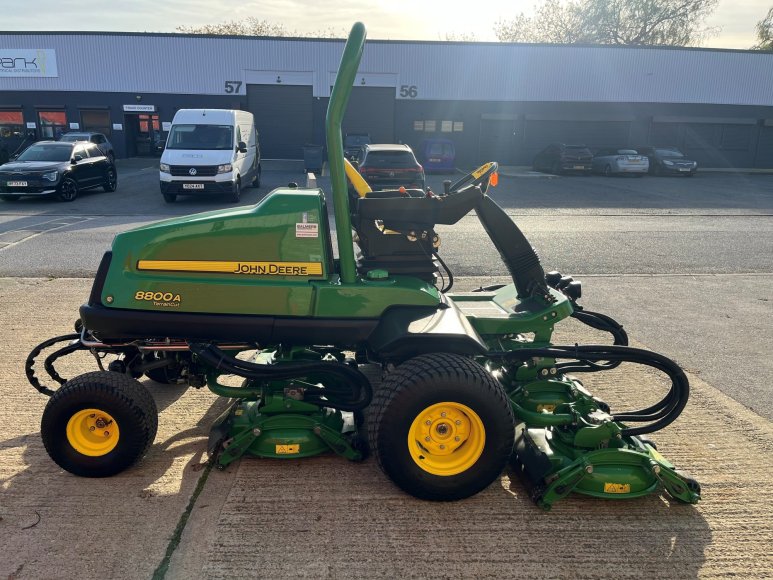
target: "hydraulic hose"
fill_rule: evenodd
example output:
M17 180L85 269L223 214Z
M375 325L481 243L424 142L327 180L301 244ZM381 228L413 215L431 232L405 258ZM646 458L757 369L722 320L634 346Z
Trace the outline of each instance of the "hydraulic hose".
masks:
M575 304L573 312L571 316L581 322L595 329L610 333L614 340L613 344L619 346L628 346L628 338L627 334L621 325L609 316L599 313L582 309L582 307ZM600 363L589 361L581 361L579 364L575 363L564 363L557 365L557 369L564 373L573 372L595 372L613 369L620 365L622 361L607 361Z
M671 379L672 383L669 392L662 400L647 408L613 415L614 421L650 422L640 427L624 428L621 433L625 436L651 433L662 429L671 423L681 414L689 398L689 381L680 367L673 361L662 355L646 350L623 346L586 345L576 346L555 346L544 348L530 348L504 352L487 353L488 357L500 357L511 360L515 359L526 360L536 357L560 359L571 359L584 362L591 361L629 362L646 365L661 371Z
M205 363L213 368L231 374L254 380L278 380L297 379L313 375L329 375L338 385L326 385L317 392L307 391L307 400L345 411L357 411L366 408L372 399L372 388L368 379L362 372L346 364L329 362L291 363L272 365L250 363L233 357L211 344L199 343L189 343L190 350Z
M72 343L57 350L46 358L44 363L44 367L50 377L60 385L65 384L67 379L62 378L54 368L53 363L59 358L78 350L85 349L81 342L73 343L71 342L80 338L80 334L74 333L51 338L45 341L36 346L29 354L25 362L25 374L30 384L38 391L42 394L49 396L54 394L54 390L42 384L35 374L35 360L43 350L61 342L70 342Z

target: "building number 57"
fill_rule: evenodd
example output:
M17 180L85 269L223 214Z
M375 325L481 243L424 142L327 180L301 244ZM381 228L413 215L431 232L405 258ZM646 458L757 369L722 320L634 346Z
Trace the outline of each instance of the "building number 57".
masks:
M238 93L242 85L242 81L225 81L225 93Z

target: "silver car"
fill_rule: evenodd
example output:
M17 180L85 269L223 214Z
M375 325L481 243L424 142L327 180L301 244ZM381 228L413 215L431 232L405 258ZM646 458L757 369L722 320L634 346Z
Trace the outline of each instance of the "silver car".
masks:
M112 145L103 133L89 132L69 132L62 135L59 140L66 142L90 142L95 144L105 156L113 163L115 156Z
M647 157L640 155L635 149L601 149L593 156L592 165L593 172L609 176L617 174L631 174L641 177L647 173L649 169L649 161Z

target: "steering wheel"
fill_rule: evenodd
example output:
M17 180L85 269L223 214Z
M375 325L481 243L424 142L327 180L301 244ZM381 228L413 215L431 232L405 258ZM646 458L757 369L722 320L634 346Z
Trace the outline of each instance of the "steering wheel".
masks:
M456 192L468 184L480 187L484 194L488 187L488 183L491 177L498 169L498 162L488 162L467 174L449 186L448 193L450 194Z

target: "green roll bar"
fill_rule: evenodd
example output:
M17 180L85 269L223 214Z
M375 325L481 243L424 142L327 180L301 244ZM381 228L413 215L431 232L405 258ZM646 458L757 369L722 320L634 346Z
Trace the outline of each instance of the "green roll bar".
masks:
M342 122L362 55L366 36L365 26L358 22L353 25L344 49L326 115L326 137L333 196L341 279L342 284L353 284L356 280L356 270L344 163L342 129Z

